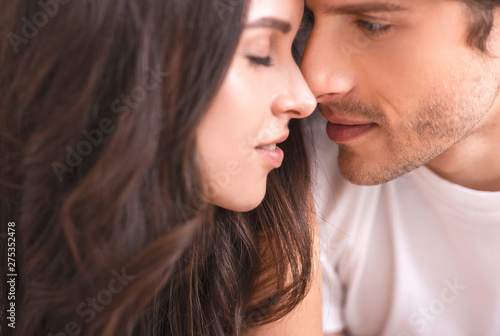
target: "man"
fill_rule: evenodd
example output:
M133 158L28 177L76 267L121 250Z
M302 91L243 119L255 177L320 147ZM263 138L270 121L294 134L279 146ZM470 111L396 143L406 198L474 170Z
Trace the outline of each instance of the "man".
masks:
M414 335L456 336L500 335L500 0L306 0L314 24L300 64L304 75L317 99L321 113L326 120L313 120L318 192L316 196L322 243L324 332L328 334L409 336Z

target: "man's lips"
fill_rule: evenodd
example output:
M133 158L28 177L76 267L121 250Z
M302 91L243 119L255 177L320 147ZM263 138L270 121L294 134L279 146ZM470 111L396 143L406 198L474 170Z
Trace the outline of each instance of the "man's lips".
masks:
M326 129L329 138L333 141L337 143L346 143L350 141L358 138L363 135L367 133L376 127L376 124L370 123L372 124L351 125L335 124L328 122Z
M323 113L323 115L330 123L335 124L345 125L352 126L361 125L372 124L373 122L366 120L359 119L353 118L349 118L339 117L332 115L328 115Z
M341 112L341 110L333 110L326 105L319 104L319 109L324 118L329 121L326 127L326 132L331 141L338 143L346 143L359 138L377 128L378 124L371 119L367 119L363 116L359 117L355 116L344 116L348 111Z
M353 140L358 138L374 129L378 125L369 121L344 118L332 116L329 116L326 118L328 121L326 129L328 137L333 141L337 143L346 143Z

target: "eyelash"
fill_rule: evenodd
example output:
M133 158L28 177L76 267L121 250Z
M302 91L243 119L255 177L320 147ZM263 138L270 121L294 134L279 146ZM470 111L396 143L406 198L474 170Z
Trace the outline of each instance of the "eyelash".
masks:
M381 35L388 32L392 26L383 24L375 23L363 20L358 20L355 22L357 26L364 30L365 34L366 34L373 37Z
M251 63L255 65L259 65L269 67L272 65L271 62L272 61L270 56L262 58L262 57L247 56L247 57Z

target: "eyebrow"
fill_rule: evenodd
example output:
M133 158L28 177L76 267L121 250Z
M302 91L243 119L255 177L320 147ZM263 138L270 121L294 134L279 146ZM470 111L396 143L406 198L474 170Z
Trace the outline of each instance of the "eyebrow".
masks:
M280 31L284 34L286 34L290 32L292 27L290 23L285 21L274 18L266 17L257 20L248 24L247 24L245 28L269 28L276 29Z
M367 2L368 3L350 4L335 6L329 6L327 5L322 8L322 10L325 14L329 14L331 15L335 14L346 15L357 15L366 13L389 12L401 12L406 10L409 8L404 7L397 3L393 3Z

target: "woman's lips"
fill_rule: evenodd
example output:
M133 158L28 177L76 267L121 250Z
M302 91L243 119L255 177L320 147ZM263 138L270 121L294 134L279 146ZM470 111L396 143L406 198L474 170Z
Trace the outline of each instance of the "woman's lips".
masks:
M326 129L328 137L334 142L339 143L346 143L353 140L358 138L366 134L372 130L377 125L373 123L357 124L345 124L328 122Z
M258 153L274 168L279 168L284 160L284 151L276 145L283 142L289 137L289 132L288 130L283 134L265 144L262 144L255 148Z
M281 148L277 147L273 149L256 148L257 152L264 157L265 160L274 168L279 168L281 165L283 161L284 157L284 153Z

